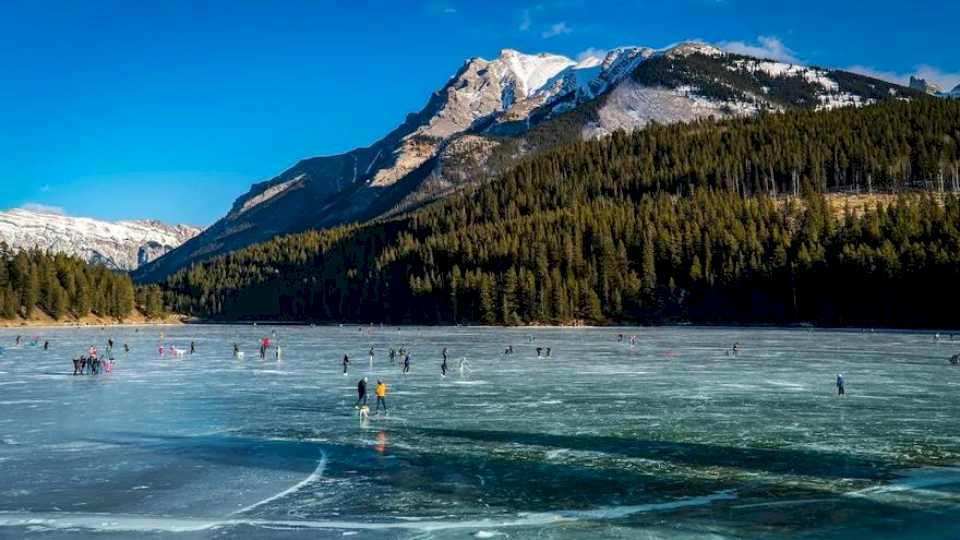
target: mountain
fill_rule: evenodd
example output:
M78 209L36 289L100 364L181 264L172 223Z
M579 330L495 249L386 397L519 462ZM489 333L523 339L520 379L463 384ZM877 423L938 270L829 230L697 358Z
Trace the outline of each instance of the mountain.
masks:
M34 248L78 257L89 263L102 264L110 268L120 270L133 270L160 257L199 233L200 229L184 225L170 225L150 220L107 222L90 218L66 216L54 213L32 211L23 209L11 209L0 213L0 240L13 250L26 250Z
M272 180L254 185L250 191L237 199L228 214L198 236L159 259L140 268L134 275L139 281L156 281L190 264L283 234L391 216L417 207L469 185L497 176L526 156L566 142L601 137L619 130L633 131L651 123L668 124L711 116L726 117L801 109L821 110L890 100L925 98L922 92L848 72L796 65L726 53L708 45L688 43L662 50L640 47L620 47L600 57L578 61L554 54L529 55L505 48L495 60L471 58L428 101L424 108L374 144L339 155L313 158L301 161Z
M960 100L924 99L820 111L797 111L648 128L598 139L561 144L531 157L500 176L395 218L282 236L192 266L172 276L163 284L176 312L217 320L298 320L403 323L571 323L577 321L818 323L828 325L955 327L960 291L956 287L960 256Z
M914 90L930 95L943 98L960 98L960 83L948 92L944 91L942 87L936 83L930 82L922 78L911 76L909 80L909 87Z
M942 87L933 82L929 82L922 78L911 76L909 80L909 87L912 89L929 94L934 95L942 94L943 91Z

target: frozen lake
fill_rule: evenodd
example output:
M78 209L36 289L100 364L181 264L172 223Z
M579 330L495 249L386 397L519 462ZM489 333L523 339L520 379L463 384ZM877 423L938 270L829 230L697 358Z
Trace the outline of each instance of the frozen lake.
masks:
M960 343L935 342L930 334L754 329L655 328L543 329L186 326L166 327L0 331L0 507L0 538L174 538L496 538L960 538L960 368L946 363ZM386 380L390 412L361 423L354 408L357 379ZM116 367L110 374L73 376L70 358L112 337L116 343ZM283 359L258 360L258 339L276 330ZM404 345L412 352L411 373L403 376L387 352ZM186 348L195 340L198 352L179 359L157 354L162 332L164 344ZM12 348L17 333L51 340L49 352L29 345ZM451 374L440 378L440 350L449 347ZM845 374L847 395L838 398L834 384L837 373ZM638 335L638 345L617 342L617 333ZM552 347L552 358L538 360L535 347ZM351 355L350 374L342 376L341 357ZM242 361L231 354L234 341L246 352ZM743 348L736 358L725 353L735 341ZM377 353L371 370L366 354L371 344ZM459 358L466 357L471 371L459 372ZM501 354L512 343L515 355Z

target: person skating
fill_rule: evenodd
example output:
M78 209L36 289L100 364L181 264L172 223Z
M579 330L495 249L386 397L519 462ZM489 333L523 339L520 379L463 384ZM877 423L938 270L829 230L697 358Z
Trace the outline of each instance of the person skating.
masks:
M361 405L367 405L367 379L368 378L364 377L358 381L357 389L358 397L355 407L359 409Z
M402 373L407 375L410 371L410 357L409 353L408 353L404 355L403 365L403 369Z
M381 380L378 379L377 384L375 391L377 399L375 412L379 412L381 406L382 406L385 414L388 413L385 398L387 393L387 389L385 383Z
M343 374L345 376L346 376L348 372L349 360L349 356L345 354L342 360Z
M845 383L842 373L837 375L836 383L838 395L845 395Z

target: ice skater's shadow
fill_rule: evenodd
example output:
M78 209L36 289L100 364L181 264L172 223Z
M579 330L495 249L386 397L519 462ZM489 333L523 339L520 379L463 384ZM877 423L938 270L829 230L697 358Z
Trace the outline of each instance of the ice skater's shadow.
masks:
M629 457L669 462L698 467L730 467L744 470L828 478L852 478L868 480L884 480L892 478L899 465L886 461L855 455L809 450L757 448L745 448L690 442L636 440L610 436L562 435L505 431L437 429L424 428L418 432L435 437L457 438L486 443L520 444L581 451L602 452Z

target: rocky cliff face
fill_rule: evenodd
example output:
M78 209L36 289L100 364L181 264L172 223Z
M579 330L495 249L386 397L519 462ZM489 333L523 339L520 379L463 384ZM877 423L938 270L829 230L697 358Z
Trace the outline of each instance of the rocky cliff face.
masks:
M4 243L13 251L35 248L79 257L89 262L103 264L110 268L129 271L158 258L177 247L200 232L198 228L182 225L168 225L155 221L129 221L113 222L17 209L0 212L0 242Z
M921 78L911 76L909 80L909 88L922 92L934 95L943 92L943 89L938 85Z
M620 47L598 57L576 61L556 54L525 54L505 48L494 60L475 58L466 61L448 82L431 96L424 108L373 145L343 154L304 160L270 181L258 184L236 201L230 213L201 234L134 273L140 281L159 280L191 263L282 234L387 216L410 209L498 173L526 155L572 139L604 136L614 131L639 129L652 122L667 123L798 108L817 109L862 105L889 99L914 99L926 96L922 92L847 72L727 54L706 44L689 43L663 50L640 47Z

